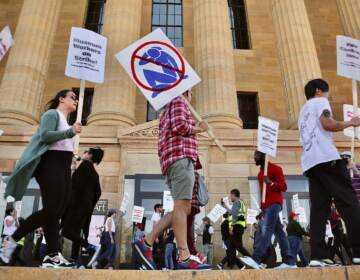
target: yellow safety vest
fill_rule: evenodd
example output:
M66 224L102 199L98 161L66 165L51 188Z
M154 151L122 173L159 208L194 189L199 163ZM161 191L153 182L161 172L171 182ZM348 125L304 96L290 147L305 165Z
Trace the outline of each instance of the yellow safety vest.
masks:
M229 215L228 217L229 227L231 227L235 225L240 225L244 227L245 229L246 225L246 215L247 209L244 202L241 199L240 202L240 207L238 215L238 219L236 222L233 223L232 220L232 215ZM240 220L239 219L241 217L245 218L244 219L244 221Z

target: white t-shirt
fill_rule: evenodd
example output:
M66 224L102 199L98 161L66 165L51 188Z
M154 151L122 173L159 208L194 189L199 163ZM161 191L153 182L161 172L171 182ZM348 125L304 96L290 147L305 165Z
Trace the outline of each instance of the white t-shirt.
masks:
M72 138L68 138L56 142L51 145L49 149L49 150L68 151L72 152L74 149L74 139ZM59 117L58 131L64 131L69 129L70 127L65 117L61 112L57 110Z
M300 134L300 141L303 146L303 153L301 159L302 171L304 172L319 164L340 159L340 157L334 143L332 133L324 129L320 121L320 117L325 109L332 112L328 99L324 97L315 97L306 102L300 112L298 123Z
M111 217L110 217L106 219L105 226L105 232L109 232L109 230L108 223L110 219L112 225L111 230L111 232L115 232L116 231L114 219Z
M9 215L10 216L6 216L4 220L4 227L3 234L9 236L13 235L13 234L16 230L17 228L16 223L13 217ZM6 223L7 221L11 221L13 223L9 226L7 226Z
M161 216L160 214L155 212L155 214L154 212L151 218L151 222L152 226L154 226L161 220Z

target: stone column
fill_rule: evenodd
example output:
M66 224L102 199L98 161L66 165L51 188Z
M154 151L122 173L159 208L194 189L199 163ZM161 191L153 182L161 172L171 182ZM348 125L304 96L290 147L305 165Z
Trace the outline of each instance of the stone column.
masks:
M96 86L95 89L92 109L92 113L89 118L88 124L93 125L116 125L126 127L135 125L135 104L136 88L134 84L130 79L125 71L116 59L114 55L140 38L140 31L142 8L142 0L107 0L105 8L105 20L102 34L108 38L108 42L105 75L105 82Z
M15 124L37 124L41 109L40 107L49 66L55 33L57 29L62 0L24 0L15 35L15 44L10 51L9 58L5 70L0 90L0 123Z
M319 78L322 76L312 32L305 5L304 0L273 0L272 14L277 40L278 53L286 95L288 104L290 127L295 127L297 122L299 112L306 99L304 93L304 86L310 79Z
M223 0L198 0L193 1L194 9L194 41L195 69L203 81L195 88L196 107L200 115L215 127L242 127L242 122L239 117L237 101L237 96L235 78L235 71L233 51L230 28L228 5L227 1Z
M342 23L344 28L345 34L346 35L360 40L360 1L358 0L337 0L337 3Z

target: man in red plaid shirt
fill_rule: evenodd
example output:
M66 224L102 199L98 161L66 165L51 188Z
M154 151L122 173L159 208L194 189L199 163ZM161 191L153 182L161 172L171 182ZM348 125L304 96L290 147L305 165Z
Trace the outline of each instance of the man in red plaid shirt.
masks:
M152 245L158 236L165 230L172 227L174 231L178 246L180 258L179 257L178 269L211 269L208 265L201 264L199 258L190 254L187 243L187 217L190 213L191 209L191 205L192 193L195 181L195 170L201 168L198 159L198 146L196 134L207 131L208 127L207 122L202 122L196 125L186 101L191 102L191 92L187 91L182 95L172 100L166 107L160 119L159 128L159 138L158 143L160 163L162 172L166 177L174 202L174 210L164 216L158 224L153 229L151 233L147 235L145 239L135 244L136 251L146 269L156 269L152 256ZM187 98L184 101L183 97Z

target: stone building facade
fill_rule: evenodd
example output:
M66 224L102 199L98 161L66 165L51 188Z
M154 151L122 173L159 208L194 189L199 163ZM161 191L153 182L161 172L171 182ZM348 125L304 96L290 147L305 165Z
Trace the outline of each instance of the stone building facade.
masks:
M209 205L203 210L203 216L234 187L239 188L243 198L250 207L256 207L256 189L254 177L257 173L252 157L256 144L257 130L250 118L257 114L280 121L279 149L277 158L272 161L281 164L296 193L298 184L307 184L301 173L299 162L301 153L296 126L298 112L305 100L303 92L304 85L309 79L322 77L329 81L331 86L331 101L335 116L342 119L342 105L351 102L351 81L336 75L336 35L344 34L360 39L360 2L356 0L237 0L108 0L104 1L84 0L1 0L0 5L0 28L8 24L14 33L16 43L0 64L0 128L6 132L0 138L0 171L4 174L12 171L18 158L35 130L46 103L61 88L79 88L79 81L65 76L64 72L71 26L89 25L89 8L97 10L98 29L108 38L105 84L86 83L86 88L93 96L88 109L87 124L81 137L81 149L96 145L105 148L105 160L98 168L101 178L103 198L108 200L109 206L118 208L125 190L130 196L133 204L143 203L150 212L149 205L158 200L163 189L153 185L162 184L157 149L157 120L148 121L151 108L116 60L114 54L148 33L161 22L163 15L167 20L166 29L169 33L172 28L180 28L181 36L174 39L180 50L202 79L201 83L194 88L194 107L214 128L215 133L228 151L224 154L204 135L200 136L200 149L203 166L202 173L206 178L211 196ZM128 214L119 226L120 262L129 261L131 253L129 249L131 230L131 225ZM217 222L214 246L216 259L222 256L219 226ZM340 134L336 136L338 149L348 149L351 142ZM180 17L178 25L169 25L169 14ZM176 3L180 8L179 13L169 11ZM251 239L246 238L247 247L251 248ZM308 204L304 186L304 203ZM150 191L146 192L147 183Z

